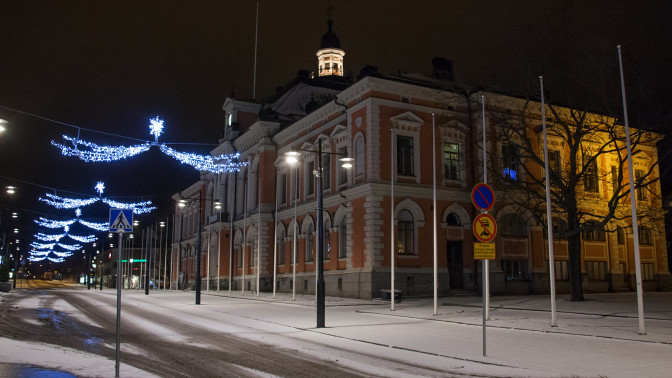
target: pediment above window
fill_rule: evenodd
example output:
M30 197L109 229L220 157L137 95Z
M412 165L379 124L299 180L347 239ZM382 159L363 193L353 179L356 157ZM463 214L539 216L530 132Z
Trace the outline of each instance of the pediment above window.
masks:
M424 122L422 119L411 112L406 112L390 118L392 122L394 128L400 130L405 130L417 132L419 131Z

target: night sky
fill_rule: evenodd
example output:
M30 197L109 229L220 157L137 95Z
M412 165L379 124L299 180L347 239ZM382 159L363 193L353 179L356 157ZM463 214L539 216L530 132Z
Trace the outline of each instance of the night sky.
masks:
M149 141L148 119L158 116L165 120L164 142L214 144L172 146L182 151L206 152L212 149L225 122L221 106L228 96L250 100L253 95L253 79L256 1L4 1L0 2L0 118L10 121L9 129L0 139L0 183L4 186L19 180L52 188L95 196L94 183L105 180L108 196L141 196L162 203L170 203L169 196L198 180L198 173L155 150L127 161L94 164L63 156L49 141L65 134L76 137L77 129L25 114L29 113L71 125ZM377 66L381 73L432 73L431 58L440 56L453 60L458 82L524 96L538 92L538 75L543 73L551 102L580 102L588 108L621 115L617 44L622 44L632 126L644 126L667 132L672 125L672 26L672 4L667 1L331 1L334 29L345 51L345 73L354 79L365 65ZM316 71L316 51L327 28L329 1L301 0L263 0L259 2L259 26L256 99L267 99L302 69ZM82 138L101 144L134 144L129 140L82 131ZM44 188L30 189L19 182L21 207L30 208Z

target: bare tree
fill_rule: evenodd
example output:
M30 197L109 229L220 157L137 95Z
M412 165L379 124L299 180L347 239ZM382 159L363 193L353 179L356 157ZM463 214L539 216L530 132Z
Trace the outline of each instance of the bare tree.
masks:
M630 218L630 210L627 156L624 128L615 118L596 114L570 107L547 105L547 132L549 143L549 170L554 235L567 240L569 261L568 266L571 301L582 301L581 253L582 237L604 236L610 222ZM535 101L522 101L518 109L491 109L490 114L495 123L497 145L496 152L498 164L493 164L498 171L491 175L496 189L507 196L501 199L516 204L531 211L539 224L545 224L545 179L542 123L540 114L541 104ZM658 206L642 206L637 211L643 225L658 225L662 216L659 194L652 184L658 180L656 143L661 139L659 135L639 129L631 129L631 141L633 157L637 162L635 188L639 201L645 198Z

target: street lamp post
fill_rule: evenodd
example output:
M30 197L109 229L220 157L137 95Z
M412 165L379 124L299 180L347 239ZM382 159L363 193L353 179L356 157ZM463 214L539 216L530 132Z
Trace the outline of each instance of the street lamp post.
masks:
M202 223L202 191L199 190L199 195L198 199L199 201L198 224L197 252L197 260L196 279L196 289L195 304L200 306L201 300L201 237L202 229L201 231Z
M201 249L202 217L202 191L199 190L198 201L198 229L196 257L196 270L195 285L196 283L195 292L195 304L200 306L201 302ZM178 206L182 207L186 206L186 200L180 198Z
M318 139L318 164L316 173L317 177L317 212L316 216L317 228L317 251L316 256L317 260L316 267L317 272L316 277L316 288L317 328L325 328L325 292L324 269L323 252L324 254L323 209L323 188L322 145L322 139ZM292 152L286 153L288 162L291 164L296 163L298 153ZM344 168L352 168L352 159L347 157L340 159ZM324 152L331 155L344 155L340 153Z
M318 180L317 203L317 215L316 219L318 224L317 227L318 236L317 255L317 305L317 328L325 328L325 285L323 273L324 268L323 261L323 246L324 242L323 225L323 201L322 172L322 140L318 138L318 170L317 174Z

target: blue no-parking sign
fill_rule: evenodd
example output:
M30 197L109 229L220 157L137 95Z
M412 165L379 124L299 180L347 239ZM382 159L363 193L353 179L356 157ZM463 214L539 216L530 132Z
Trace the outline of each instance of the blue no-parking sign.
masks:
M490 210L493 206L495 201L495 195L493 189L488 185L484 183L480 183L475 185L472 191L472 201L474 205L477 209L486 211Z

